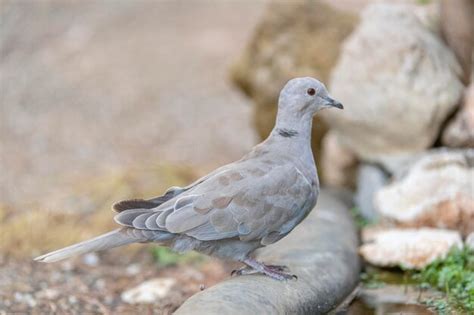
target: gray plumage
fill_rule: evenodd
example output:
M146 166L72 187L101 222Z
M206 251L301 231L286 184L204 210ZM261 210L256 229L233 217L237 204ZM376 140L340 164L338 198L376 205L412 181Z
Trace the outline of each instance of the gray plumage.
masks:
M296 78L287 83L280 94L277 119L275 127L269 137L241 159L233 163L221 167L186 187L172 187L164 195L148 200L127 200L117 203L113 207L118 213L114 218L121 228L90 240L64 248L35 259L44 262L53 262L78 254L110 248L136 242L154 242L171 248L179 252L193 250L217 257L241 261L255 271L257 262L251 260L250 255L256 249L276 242L285 236L308 215L316 203L319 191L319 183L310 143L312 117L321 108L332 107L342 108L341 104L330 98L324 85L313 78ZM262 264L258 271L280 279L286 274Z

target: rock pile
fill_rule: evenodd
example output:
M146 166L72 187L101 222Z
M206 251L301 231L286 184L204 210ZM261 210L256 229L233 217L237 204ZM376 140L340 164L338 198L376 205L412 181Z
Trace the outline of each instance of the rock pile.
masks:
M361 15L361 22L343 44L339 60L333 71L330 84L333 95L347 105L343 112L324 112L331 129L328 135L338 139L339 150L335 150L334 140L324 147L323 160L342 160L331 153L345 150L358 161L356 202L362 215L369 220L377 220L377 225L362 230L365 237L360 252L367 262L381 266L401 266L405 268L422 268L437 258L444 257L453 246L462 246L462 238L474 233L474 149L474 98L472 87L465 88L466 53L456 36L464 32L447 28L443 19L452 18L452 12L444 12L439 19L429 19L429 24L419 18L427 16L419 6L415 11L411 6L389 3L377 3L366 8ZM328 168L332 174L340 174L337 178L326 176L335 185L350 182L346 163L331 164L337 169ZM447 45L437 30L448 36ZM442 145L446 148L433 148Z

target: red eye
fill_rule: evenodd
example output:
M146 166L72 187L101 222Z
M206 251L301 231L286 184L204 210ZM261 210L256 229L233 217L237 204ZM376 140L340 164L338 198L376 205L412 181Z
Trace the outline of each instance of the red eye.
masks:
M311 96L315 95L316 91L314 88L310 88L307 90L307 94Z

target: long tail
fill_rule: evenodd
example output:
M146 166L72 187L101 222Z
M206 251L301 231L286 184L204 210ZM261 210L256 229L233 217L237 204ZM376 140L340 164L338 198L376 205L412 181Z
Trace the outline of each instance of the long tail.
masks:
M59 261L73 256L95 251L99 251L137 242L144 241L139 238L133 236L122 229L117 229L105 234L103 234L92 239L81 242L37 257L34 260L47 263Z

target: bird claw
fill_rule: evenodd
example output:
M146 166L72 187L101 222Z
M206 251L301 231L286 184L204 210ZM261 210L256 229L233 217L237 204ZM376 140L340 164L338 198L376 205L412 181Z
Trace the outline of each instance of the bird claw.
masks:
M236 269L231 272L231 276L237 276L253 274L258 273L259 271L254 269L250 267L244 266L246 267L239 268L241 269Z
M274 271L282 272L287 271L289 271L289 268L287 266L283 265L265 265L265 267Z
M283 272L278 272L274 271L272 272L264 272L264 274L274 279L281 281L293 280L297 280L298 278L296 275L292 274L285 273Z
M297 280L298 278L296 275L287 273L284 271L289 271L289 268L287 266L279 265L265 265L261 263L257 263L260 264L254 267L250 266L246 266L239 269L234 270L231 272L231 276L236 276L253 274L260 273L280 281L291 280Z

